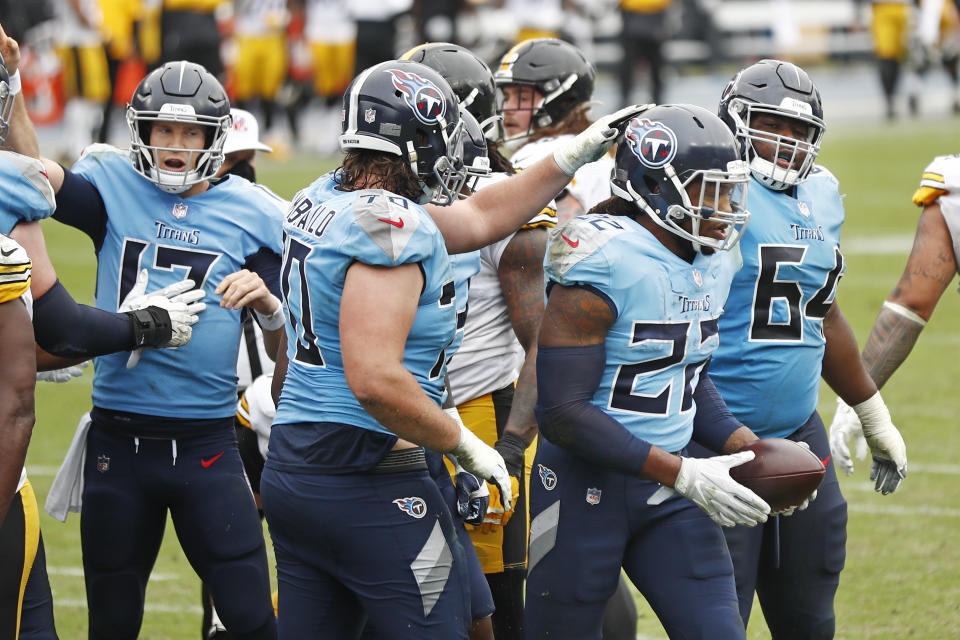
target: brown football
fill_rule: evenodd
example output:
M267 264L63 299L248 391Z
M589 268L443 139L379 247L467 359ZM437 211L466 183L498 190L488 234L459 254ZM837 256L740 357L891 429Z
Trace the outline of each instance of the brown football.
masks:
M730 469L730 477L749 488L767 502L774 512L798 506L819 487L825 473L825 466L814 453L793 441L779 438L762 438L743 447L741 451L752 451L756 454L753 460Z

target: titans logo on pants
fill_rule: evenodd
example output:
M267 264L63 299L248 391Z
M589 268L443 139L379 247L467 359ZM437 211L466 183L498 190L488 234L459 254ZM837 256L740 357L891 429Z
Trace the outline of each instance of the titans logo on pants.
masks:
M653 168L665 166L676 156L677 142L676 136L672 130L661 123L643 119L633 119L625 131L625 139L630 149L643 165Z
M394 86L404 94L406 102L418 119L425 124L434 124L445 115L446 104L443 95L437 86L415 73L392 69L388 69L387 72L391 74Z

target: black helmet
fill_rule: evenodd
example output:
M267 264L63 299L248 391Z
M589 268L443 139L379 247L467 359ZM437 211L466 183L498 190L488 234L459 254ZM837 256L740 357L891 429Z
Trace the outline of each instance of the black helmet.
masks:
M423 190L422 203L451 204L466 178L462 158L462 126L457 99L449 85L436 71L422 64L406 60L394 60L381 63L364 70L353 80L344 97L342 132L339 141L342 150L363 149L390 153L404 158L419 179Z
M755 177L771 189L782 190L802 182L812 169L819 151L825 127L819 91L804 70L794 64L778 60L765 59L741 70L725 88L719 107L719 116L735 134L741 146L742 158L748 162ZM809 126L806 140L759 131L753 125L752 118L759 114L771 114L798 120ZM758 156L753 141L777 144L773 158L781 156L790 163L787 168ZM793 168L793 162L798 154L806 154L798 168Z
M529 136L537 128L542 128L558 123L578 106L589 101L593 93L596 70L577 47L565 41L554 38L539 38L524 41L516 45L503 56L497 69L494 73L494 79L498 89L512 85L531 86L543 97L532 109L530 127L524 136Z
M484 130L488 132L495 129L498 121L497 96L492 72L486 63L469 50L459 45L444 42L420 44L405 53L401 58L421 63L437 71L450 85L460 102L476 119ZM495 138L500 136L496 134L487 137Z
M167 62L147 75L139 84L127 108L126 117L131 136L130 154L134 170L169 193L181 193L196 184L215 176L223 161L223 145L232 123L229 100L221 83L201 65L186 61ZM161 148L149 144L152 124L157 121L170 121L195 123L204 126L205 140L203 149L176 149L189 152L188 166L196 156L196 166L191 170L180 172L167 171L159 168L157 153Z
M719 118L700 106L682 105L659 105L647 110L628 124L618 148L611 186L613 195L633 202L663 228L691 242L698 252L703 246L726 251L736 245L749 218L749 213L741 207L745 203L749 172L747 165L740 157L737 143L733 135ZM700 222L707 219L728 225L723 240L699 235ZM699 178L701 179L700 198L692 202L685 188ZM731 211L715 209L722 196L730 195ZM679 224L687 217L692 219L691 231L684 230Z
M5 144L9 131L10 123L10 119L15 102L16 94L11 93L9 84L10 76L4 60L0 55L0 145Z

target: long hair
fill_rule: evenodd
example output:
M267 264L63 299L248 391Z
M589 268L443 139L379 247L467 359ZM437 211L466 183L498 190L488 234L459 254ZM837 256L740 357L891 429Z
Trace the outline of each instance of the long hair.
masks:
M420 181L412 169L401 157L378 151L362 149L348 151L344 157L342 166L337 169L336 178L341 191L353 191L363 189L382 189L417 202L421 198L423 191Z
M490 168L493 173L502 173L511 174L516 173L516 169L512 164L509 159L504 156L501 151L501 143L498 141L487 141L487 153L490 163Z
M591 208L587 213L602 213L617 216L623 216L637 219L641 216L645 215L643 211L637 207L635 203L626 200L617 196L612 196L607 199L598 203Z
M587 101L575 107L562 119L558 122L542 128L538 128L534 130L528 141L531 142L542 138L553 137L566 134L579 134L593 123L588 116L590 105Z

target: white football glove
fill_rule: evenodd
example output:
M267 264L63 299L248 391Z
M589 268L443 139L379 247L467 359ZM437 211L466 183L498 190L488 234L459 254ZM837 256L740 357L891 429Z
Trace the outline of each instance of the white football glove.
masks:
M619 136L625 123L655 105L651 104L629 106L600 118L586 129L556 149L554 153L554 160L563 172L569 176L573 176L580 167L601 158L613 145Z
M848 476L854 472L854 465L848 442L853 441L856 459L864 460L866 456L868 447L861 426L860 421L853 409L838 397L837 402L837 408L829 430L829 439L832 457L835 465Z
M875 490L885 495L892 493L897 489L907 473L907 460L905 443L900 433L894 425L889 412L878 391L868 399L852 407L860 420L865 440L870 449L873 458L870 479L875 481Z
M137 281L119 307L120 313L156 306L167 311L171 320L172 330L171 339L160 347L164 348L177 347L187 344L192 335L192 325L198 321L198 314L205 310L206 304L200 301L205 297L204 289L194 289L195 284L193 280L185 279L148 295L145 292L149 277L147 269L143 269L138 274ZM143 348L131 352L126 365L127 368L133 368L139 361Z
M460 424L461 438L460 442L451 453L455 456L462 467L479 478L485 479L499 489L503 510L508 511L512 508L511 480L502 457L496 450L482 442L475 434L465 427L458 417L457 419Z
M795 507L793 507L772 513L772 515L784 516L785 517L793 515L796 512L805 510L816 498L818 494L818 490L814 490L812 494L800 504ZM796 441L797 444L810 451L810 447L808 443L803 441Z
M83 369L89 366L89 361L85 361L75 366L71 366L59 369L44 371L38 371L36 375L36 380L45 382L62 383L68 382L72 379L83 375Z
M738 453L707 458L681 458L681 467L674 485L676 491L691 500L721 526L730 527L737 525L754 526L766 521L771 507L751 490L732 479L728 473L731 468L752 460L756 456L751 450Z

